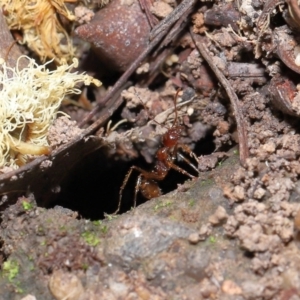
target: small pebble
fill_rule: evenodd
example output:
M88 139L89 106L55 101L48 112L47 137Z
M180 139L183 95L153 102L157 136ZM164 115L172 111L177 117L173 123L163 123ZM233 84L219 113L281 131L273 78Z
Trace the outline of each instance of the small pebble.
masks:
M203 224L205 225L202 225L199 231L199 237L201 241L206 239L210 234L212 230L210 225L209 225Z
M222 285L222 291L227 294L232 295L237 295L242 294L242 290L236 283L231 280L225 280Z
M267 143L262 146L263 150L264 150L270 154L275 152L276 148L276 146L274 142L271 141Z
M156 1L158 2L154 2L152 8L151 7L151 12L156 16L161 19L165 18L168 15L173 11L173 9L168 3L160 1Z
M49 284L49 288L55 299L60 300L66 299L71 300L75 300L79 299L79 298L84 291L82 284L79 278L75 275L68 272L65 272L61 270L56 270L58 271L54 271L50 279Z
M266 190L260 187L260 189L259 187L256 191L255 189L254 195L253 195L255 199L262 199L266 192Z
M197 244L200 240L199 234L197 233L193 233L189 235L188 240L191 244Z
M245 198L245 191L243 187L239 186L235 186L234 189L234 194L238 200L244 200Z
M28 294L28 295L21 299L22 300L37 300L35 296Z
M227 220L228 216L226 211L222 206L218 206L218 207L214 214L209 217L208 221L213 225L218 225L222 222L226 220Z

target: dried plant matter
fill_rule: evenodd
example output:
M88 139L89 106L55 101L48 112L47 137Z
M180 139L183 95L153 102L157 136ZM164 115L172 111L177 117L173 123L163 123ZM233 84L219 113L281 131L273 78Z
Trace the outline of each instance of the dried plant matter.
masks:
M1 6L5 8L5 13L7 22L10 29L19 30L23 30L23 43L27 44L29 48L38 54L42 61L46 61L47 58L54 58L57 62L61 63L65 61L70 61L74 55L74 50L69 35L59 21L57 14L59 13L71 21L75 19L74 15L67 9L65 2L75 2L71 0L67 1L61 0L35 0L37 1L27 0L14 1L10 0L0 0Z
M1 93L0 122L0 166L11 166L16 168L17 166L25 163L28 159L28 155L40 155L49 153L47 138L47 133L49 127L56 117L58 109L65 95L73 93L80 93L79 89L75 88L76 83L83 82L87 85L93 83L100 86L100 82L85 74L70 73L70 69L77 66L78 61L74 59L73 64L69 65L62 65L53 71L47 70L47 64L43 65L36 64L34 60L22 55L18 61L16 68L9 68L3 60L0 75ZM28 66L21 70L18 65L22 59L28 60ZM13 77L8 77L8 72L12 73Z

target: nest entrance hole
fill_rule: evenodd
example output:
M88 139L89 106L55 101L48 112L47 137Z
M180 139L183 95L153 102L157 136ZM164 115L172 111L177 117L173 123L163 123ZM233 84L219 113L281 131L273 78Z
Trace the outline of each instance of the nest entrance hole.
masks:
M104 213L112 213L117 209L119 198L119 191L125 176L132 165L138 166L146 170L151 170L153 166L151 164L147 164L143 158L139 158L129 162L121 161L116 161L111 158L110 159L105 156L102 149L100 149L84 158L76 165L61 184L61 191L51 205L52 206L58 205L78 212L80 216L88 219L95 220L104 219ZM159 182L159 186L161 187L163 194L170 192L178 187L176 186L185 182L189 178L175 171L171 170L163 181ZM131 177L123 192L122 204L120 213L130 210L133 205L134 193L134 189L138 173L134 171ZM213 136L209 134L206 138L198 142L196 146L196 155L205 155L214 152ZM183 162L178 162L178 165L196 176L195 172ZM139 193L137 199L137 205L152 200L145 200Z

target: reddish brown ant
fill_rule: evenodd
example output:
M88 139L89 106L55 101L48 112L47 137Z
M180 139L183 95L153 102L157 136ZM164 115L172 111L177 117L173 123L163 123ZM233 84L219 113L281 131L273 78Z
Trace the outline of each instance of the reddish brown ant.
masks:
M174 163L177 157L181 158L197 172L199 172L195 166L184 156L179 151L179 150L190 155L192 157L197 160L196 156L187 145L178 142L184 130L184 126L177 124L178 115L176 102L180 90L178 90L174 98L174 106L175 118L172 126L162 137L162 147L157 150L156 155L156 162L152 171L146 171L136 166L131 167L126 175L120 190L118 207L114 214L118 213L120 209L123 191L128 181L130 176L134 170L138 171L140 174L137 179L135 188L134 207L136 206L137 193L140 192L148 200L161 195L161 191L156 181L163 181L171 169L173 169L193 179L197 177L192 175Z

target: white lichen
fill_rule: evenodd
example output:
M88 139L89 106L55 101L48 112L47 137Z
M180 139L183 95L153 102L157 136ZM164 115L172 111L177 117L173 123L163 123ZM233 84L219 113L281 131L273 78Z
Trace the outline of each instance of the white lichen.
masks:
M7 66L3 59L0 59L0 95L1 99L0 106L0 167L6 166L15 168L27 162L31 155L40 155L49 153L49 149L47 139L48 128L55 119L62 101L66 95L73 94L78 94L82 91L74 86L78 83L83 82L87 85L93 83L100 87L100 82L88 75L75 72L71 73L70 70L79 64L76 58L71 65L62 65L52 72L47 67L47 63L43 65L38 65L35 61L26 56L20 56L15 69ZM28 64L26 68L19 68L19 63L22 58L28 60Z

